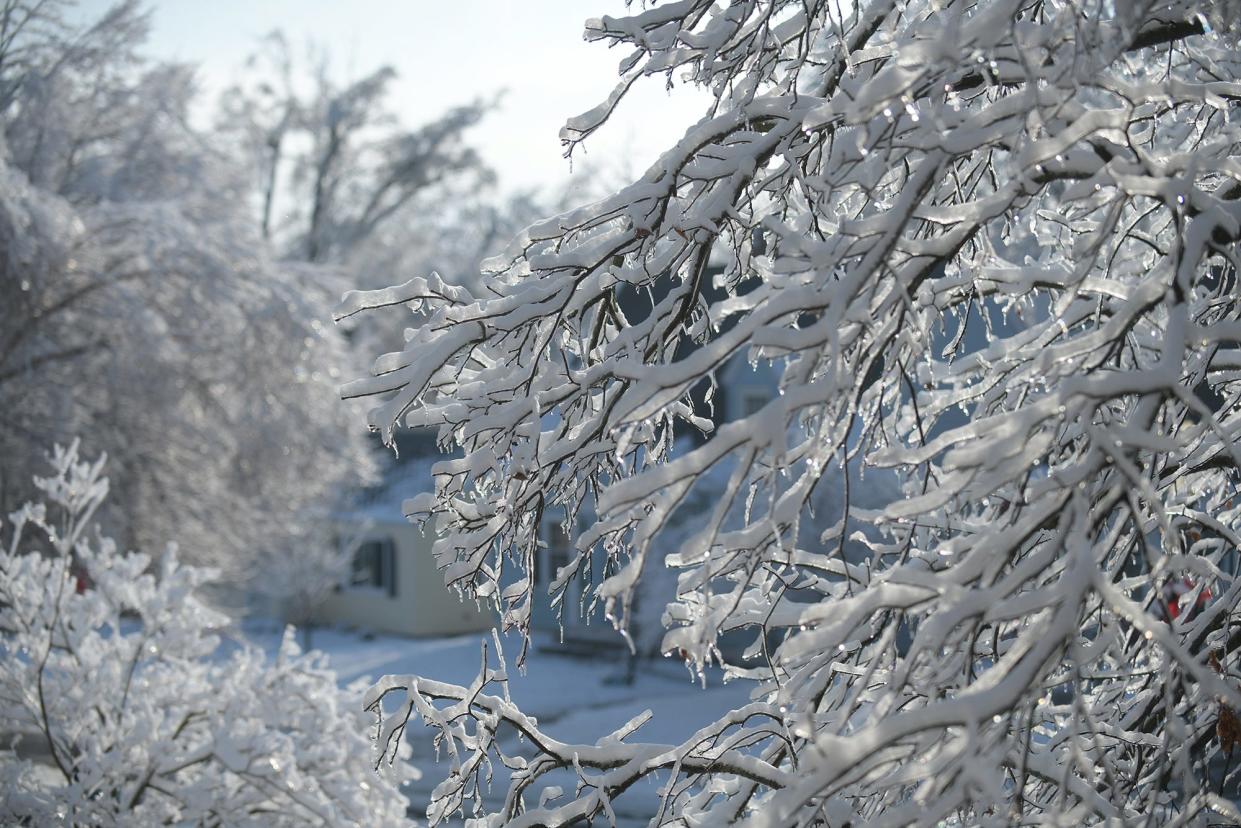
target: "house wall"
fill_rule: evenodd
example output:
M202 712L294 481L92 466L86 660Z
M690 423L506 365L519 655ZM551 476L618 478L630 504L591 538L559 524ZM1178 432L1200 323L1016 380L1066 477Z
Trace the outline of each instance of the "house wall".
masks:
M751 366L744 352L733 356L721 371L718 379L720 402L716 405L722 405L723 413L722 422L733 422L752 414L752 406L761 406L776 396L781 369L766 362Z
M430 540L419 527L403 522L373 522L359 539L363 541L391 538L396 544L396 595L392 596L385 590L371 587L345 586L325 601L318 614L322 622L356 626L371 630L420 637L447 635L488 629L493 623L485 612L479 612L472 602L461 602L455 593L448 590L430 552ZM358 531L356 525L341 520L336 528L340 537L349 537Z
M429 550L430 543L424 540L425 547L416 557L417 576L421 589L413 606L417 636L439 636L486 630L495 625L494 611L486 604L481 604L481 611L472 599L462 599L456 592L444 586L443 573L436 568L434 559Z

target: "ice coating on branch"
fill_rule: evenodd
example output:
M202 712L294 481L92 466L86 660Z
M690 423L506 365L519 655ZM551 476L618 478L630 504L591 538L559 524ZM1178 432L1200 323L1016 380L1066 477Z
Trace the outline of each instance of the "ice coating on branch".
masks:
M432 427L463 452L409 508L412 517L439 521L435 553L450 582L496 602L509 625L524 629L538 596L530 573L544 513L582 516L576 555L550 587L562 602L574 578L641 653L655 646L703 676L710 661L754 685L752 706L705 726L694 743L564 745L488 694L488 667L470 688L410 676L383 684L372 699L402 698L466 758L436 792L437 819L478 803L478 777L489 756L509 769L507 801L488 824L560 824L585 817L607 820L638 779L661 779L656 824L818 825L829 818L880 824L1203 820L1234 812L1219 774L1237 704L1237 637L1227 622L1241 597L1237 573L1241 310L1233 250L1241 235L1241 63L1234 34L1201 21L1227 17L1230 4L1092 6L1063 2L739 2L684 0L589 22L587 38L626 47L622 86L670 69L715 93L713 108L630 187L529 228L493 263L492 291L467 306L432 299L409 349L382 359L353 389L380 396L371 421L382 428L399 416ZM491 741L501 723L527 729L528 746L512 757ZM578 139L608 119L615 97L576 123ZM757 399L737 377L750 369L771 381ZM559 782L533 795L552 770L574 775L575 793ZM687 433L713 416L701 440Z

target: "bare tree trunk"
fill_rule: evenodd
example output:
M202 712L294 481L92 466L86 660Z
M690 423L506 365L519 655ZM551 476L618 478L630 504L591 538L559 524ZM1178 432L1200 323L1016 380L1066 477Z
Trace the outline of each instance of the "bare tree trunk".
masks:
M281 136L274 136L269 146L271 151L268 173L264 191L264 201L262 214L261 227L262 236L264 240L270 240L271 234L270 230L271 220L280 154L282 140Z
M336 125L330 125L327 145L317 166L313 193L311 219L307 235L307 262L318 262L323 255L324 249L321 240L325 220L328 214L328 203L330 198L328 177L343 144L341 133Z

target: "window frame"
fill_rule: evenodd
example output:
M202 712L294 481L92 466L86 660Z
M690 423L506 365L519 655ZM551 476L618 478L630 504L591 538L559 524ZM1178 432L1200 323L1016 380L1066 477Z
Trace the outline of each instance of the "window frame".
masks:
M352 591L382 592L392 599L398 597L398 581L397 544L395 538L388 536L370 537L358 544L353 552L348 587ZM373 560L365 567L359 569L359 560L364 554L373 556ZM364 580L359 578L369 571Z

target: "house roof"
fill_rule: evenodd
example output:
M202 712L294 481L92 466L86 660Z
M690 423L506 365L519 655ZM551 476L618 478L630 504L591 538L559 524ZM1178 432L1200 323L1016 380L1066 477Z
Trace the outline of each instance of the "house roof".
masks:
M349 497L335 514L337 520L358 521L362 520L391 525L408 523L402 507L403 503L421 493L433 490L434 482L432 471L434 464L448 458L435 447L434 435L426 431L403 430L396 435L395 450L385 449L387 456L378 484L361 490Z

